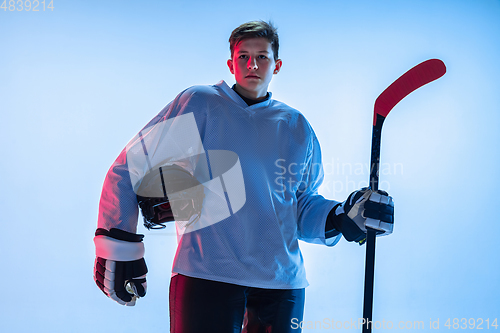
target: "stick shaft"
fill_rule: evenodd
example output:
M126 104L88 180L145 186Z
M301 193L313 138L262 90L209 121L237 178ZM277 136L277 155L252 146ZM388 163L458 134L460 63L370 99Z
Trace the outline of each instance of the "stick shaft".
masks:
M370 188L374 191L378 191L379 175L380 154L381 142L381 132L383 123L385 118L380 115L377 115L376 122L377 123L373 126L372 133L371 159L370 166Z
M365 266L364 302L363 307L363 317L365 321L363 327L363 333L371 333L373 305L374 273L375 263L376 230L367 227L366 253ZM377 115L376 120L376 124L373 126L372 135L371 162L370 167L370 186L373 191L378 191L379 175L380 149L381 143L381 132L383 123L385 119L382 115Z
M376 233L374 229L368 228L367 233L366 250L365 273L364 297L363 312L364 323L362 332L367 333L371 332L372 322L373 300L374 277L375 257Z

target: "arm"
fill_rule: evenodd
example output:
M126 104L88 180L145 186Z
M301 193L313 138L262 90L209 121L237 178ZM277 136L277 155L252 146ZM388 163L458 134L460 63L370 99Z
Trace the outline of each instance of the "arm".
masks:
M333 246L339 241L341 237L340 233L325 233L327 217L329 213L339 202L325 199L322 195L318 194L318 190L324 179L320 147L319 143L314 133L312 133L308 148L307 158L302 180L297 192L298 230L300 239L309 243L324 244L328 246Z
M136 196L132 188L126 160L126 152L124 149L109 170L104 181L99 207L98 226L94 239L96 251L96 258L94 266L94 280L98 287L110 298L122 305L133 306L137 298L145 296L147 287L146 278L147 269L144 257L144 246L142 242L143 235L137 235L138 207Z
M97 227L109 230L115 228L130 232L135 233L137 229L138 217L139 210L136 195L133 190L126 159L126 151L124 148L109 170L105 178L102 190L99 206L99 211Z
M170 103L140 131L122 151L107 173L104 183L100 200L97 230L94 240L96 248L96 259L94 269L94 280L99 287L107 296L124 305L135 305L135 298L144 296L146 292L146 282L145 277L147 269L144 259L144 247L142 241L143 235L137 235L138 214L139 210L136 188L144 176L144 172L151 168L151 160L155 161L154 151L159 151L159 159L164 158L162 153L169 150L167 141L164 146L160 146L160 139L165 132L163 126L156 126L164 120L176 115L183 109L189 99L190 95L181 93L174 101ZM143 151L143 133L146 129L150 136L149 141L152 146L147 154L147 158L137 158L146 155ZM137 146L142 155L132 148Z

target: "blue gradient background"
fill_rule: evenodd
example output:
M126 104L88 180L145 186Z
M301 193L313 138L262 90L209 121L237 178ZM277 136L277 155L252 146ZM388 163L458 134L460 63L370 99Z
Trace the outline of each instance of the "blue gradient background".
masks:
M168 283L176 244L172 228L156 233L139 228L146 236L146 258L149 266L148 295L133 308L121 307L104 296L92 282L93 242L100 191L106 171L124 146L149 119L186 87L197 84L213 84L224 78L230 85L235 82L227 67L229 34L238 24L255 19L273 20L280 31L282 69L270 85L274 97L300 110L309 119L321 142L326 173L322 194L331 199L344 200L353 189L367 183L373 104L377 96L404 71L429 58L440 58L447 64L447 75L411 94L395 107L387 119L382 137L382 185L396 200L396 224L394 234L377 240L374 320L394 323L422 321L427 332L430 320L440 320L440 331L451 331L443 325L448 318L498 318L500 313L500 270L497 240L500 231L498 213L500 118L500 0L448 1L278 1L257 2L187 1L54 1L54 11L22 12L0 10L0 46L1 226L0 258L2 295L0 317L3 332L168 332ZM342 241L334 249L301 243L311 286L306 289L305 321L356 321L362 314L365 248Z

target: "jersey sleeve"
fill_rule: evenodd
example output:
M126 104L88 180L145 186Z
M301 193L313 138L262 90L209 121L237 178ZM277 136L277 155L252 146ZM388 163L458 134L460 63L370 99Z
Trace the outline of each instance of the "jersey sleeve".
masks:
M133 233L137 233L138 215L138 205L136 196L133 190L126 159L126 150L124 149L107 172L104 182L99 203L98 228L103 228L109 230L112 228L116 228Z
M137 232L138 219L139 209L136 194L134 190L131 178L131 172L127 159L127 147L131 144L129 143L121 152L108 171L104 181L100 199L97 227L107 229L116 228L133 233ZM175 99L161 110L139 133L170 117L174 114L182 111L182 106L187 103L185 99L189 99L189 94L184 94L185 91L179 94ZM138 133L131 142L139 136Z
M322 244L329 246L335 245L341 239L341 234L330 238L325 238L325 226L328 214L331 210L338 202L332 200L328 200L317 192L322 183L324 178L320 146L316 136L313 131L309 144L306 165L303 174L302 180L297 192L298 229L299 239L309 243Z

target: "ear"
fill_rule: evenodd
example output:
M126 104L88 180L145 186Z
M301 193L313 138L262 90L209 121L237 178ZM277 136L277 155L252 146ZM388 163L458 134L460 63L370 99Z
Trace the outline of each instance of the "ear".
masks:
M281 68L282 64L282 60L281 59L277 59L279 60L276 60L275 64L275 68L273 72L273 74L278 74Z
M228 59L227 62L227 64L232 75L233 74L234 74L233 60L232 59Z

